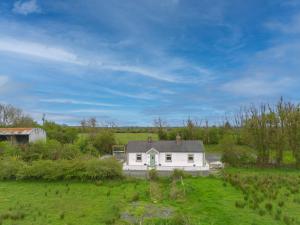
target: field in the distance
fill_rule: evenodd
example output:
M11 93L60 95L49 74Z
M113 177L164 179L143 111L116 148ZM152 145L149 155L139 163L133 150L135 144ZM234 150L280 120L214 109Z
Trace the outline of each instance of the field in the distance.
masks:
M115 137L118 144L127 144L129 140L130 141L138 141L136 140L147 141L149 136L150 138L151 136L152 140L158 140L158 135L155 133L115 133Z
M0 217L3 225L13 224L36 225L51 224L55 225L62 224L83 224L87 225L100 224L132 224L136 221L143 220L145 225L146 218L152 220L152 224L167 224L154 218L174 215L178 213L182 214L191 224L212 225L272 225L299 224L300 218L300 203L293 201L300 198L299 192L284 197L284 204L281 208L277 205L281 198L271 201L273 207L270 212L266 211L264 203L259 206L265 213L261 216L258 209L253 209L247 205L241 208L236 206L236 201L244 201L244 194L240 189L223 182L220 178L206 177L184 178L185 196L178 195L182 185L180 181L175 184L169 180L151 181L140 180L134 181L108 181L101 183L60 182L12 181L0 182ZM256 170L229 170L230 173L242 175L252 175L261 176L260 174L272 176L276 175L293 176L299 180L300 171L286 171L270 170L266 171ZM281 216L279 220L275 219L277 210L281 210ZM283 220L285 216L292 218L293 222ZM288 190L283 189L283 194L287 194Z

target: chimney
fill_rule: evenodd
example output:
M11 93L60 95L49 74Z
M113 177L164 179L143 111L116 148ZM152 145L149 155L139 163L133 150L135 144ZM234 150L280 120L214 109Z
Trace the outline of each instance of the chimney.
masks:
M176 144L180 144L181 140L181 137L178 133L176 136Z
M152 137L150 135L148 138L148 143L152 143Z

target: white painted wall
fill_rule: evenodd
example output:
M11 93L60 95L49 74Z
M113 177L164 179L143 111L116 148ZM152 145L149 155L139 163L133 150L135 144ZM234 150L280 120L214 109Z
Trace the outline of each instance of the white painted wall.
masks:
M156 166L163 167L201 167L205 166L204 153L202 153L159 153L155 155L155 160ZM150 154L143 153L128 153L127 156L127 165L136 166L145 166L145 163L148 167L150 164ZM171 154L172 156L172 162L166 162L165 158L167 154ZM142 159L141 163L136 161L136 156L137 154L141 154L142 155ZM194 162L189 162L188 160L188 156L189 154L193 154L194 156Z
M43 129L39 128L33 128L31 133L29 135L29 143L35 142L38 141L46 141L46 133Z

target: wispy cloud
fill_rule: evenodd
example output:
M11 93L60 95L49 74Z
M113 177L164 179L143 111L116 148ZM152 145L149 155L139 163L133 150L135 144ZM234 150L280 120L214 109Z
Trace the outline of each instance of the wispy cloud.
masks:
M100 89L106 92L111 94L120 96L125 97L136 99L147 100L152 100L156 98L157 96L151 94L145 93L131 93L117 90L109 88L102 88Z
M40 13L41 11L41 10L36 1L37 0L31 0L25 1L19 0L14 3L13 10L14 13L19 14L26 15L34 13Z
M286 88L288 88L293 84L293 80L288 78L273 79L261 77L259 76L255 76L251 77L246 77L236 80L230 81L222 85L222 89L233 94L240 95L248 97L267 96L273 96L279 94L281 94L285 92Z
M275 31L278 32L278 31L283 33L290 34L299 34L300 32L300 13L295 13L289 20L281 21L270 21L265 24L267 28Z
M0 75L0 88L2 88L6 85L8 81L8 77L6 76Z
M77 55L66 50L64 48L56 47L44 44L26 41L23 41L12 38L0 38L0 51L8 52L26 55L28 56L37 57L44 59L56 61L61 62L83 65L85 63L78 59Z
M56 98L54 99L43 99L39 100L40 102L51 103L65 104L80 105L98 106L111 107L120 106L116 104L103 103L99 102L86 101L70 99L64 99Z

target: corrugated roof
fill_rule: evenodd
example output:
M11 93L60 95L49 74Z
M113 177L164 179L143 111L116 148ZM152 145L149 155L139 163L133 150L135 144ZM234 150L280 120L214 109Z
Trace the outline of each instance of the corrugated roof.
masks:
M154 141L150 142L146 141L129 141L127 147L126 152L131 153L137 153L142 152L140 153L146 152L152 148L153 148L160 152L195 152L193 153L200 152L204 152L204 147L202 141L196 140L183 140L178 143L175 141Z
M29 135L31 133L34 128L0 128L0 135Z

